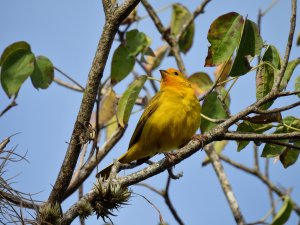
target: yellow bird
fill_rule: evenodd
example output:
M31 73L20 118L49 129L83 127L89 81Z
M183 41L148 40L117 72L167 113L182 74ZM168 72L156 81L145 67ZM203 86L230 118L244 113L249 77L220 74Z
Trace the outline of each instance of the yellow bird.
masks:
M131 138L127 152L117 159L121 163L129 163L137 160L137 163L140 164L146 161L151 157L159 153L166 153L172 150L177 149L185 145L191 138L199 127L201 119L200 113L201 111L201 107L199 102L190 83L180 71L172 68L165 70L160 70L162 78L161 83L160 90L151 100L145 109L139 121ZM106 178L108 177L113 164L111 164L96 175Z

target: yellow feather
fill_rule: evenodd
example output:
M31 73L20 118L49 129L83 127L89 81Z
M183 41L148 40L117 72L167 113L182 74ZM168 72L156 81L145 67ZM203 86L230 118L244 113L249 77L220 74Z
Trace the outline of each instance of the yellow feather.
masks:
M139 162L143 162L158 153L162 153L177 149L181 147L189 141L199 127L201 116L200 117L201 107L198 100L195 95L194 91L189 82L180 71L170 68L169 70L160 70L162 78L160 91L152 98L149 104L145 109L136 127L129 144L128 151L117 160L121 163L129 163L136 160ZM112 166L112 164L97 174L97 177L108 177Z

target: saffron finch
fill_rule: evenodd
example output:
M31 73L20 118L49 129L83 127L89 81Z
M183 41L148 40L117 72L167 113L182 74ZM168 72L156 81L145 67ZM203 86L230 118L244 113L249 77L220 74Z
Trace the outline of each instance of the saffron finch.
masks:
M145 109L135 129L130 141L128 151L117 159L121 163L129 163L137 160L137 163L140 164L146 161L151 157L159 153L166 153L172 150L177 149L185 145L191 138L199 127L201 118L200 114L201 110L201 107L199 102L190 83L180 71L172 68L165 70L160 70L162 79L161 82L160 90L151 100ZM97 174L97 178L100 176L106 178L109 176L113 163Z

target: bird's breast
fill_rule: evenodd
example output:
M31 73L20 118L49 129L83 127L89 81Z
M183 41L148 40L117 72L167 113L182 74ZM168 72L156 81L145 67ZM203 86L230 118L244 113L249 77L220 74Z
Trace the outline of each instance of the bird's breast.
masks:
M147 143L147 146L154 146L153 151L160 152L165 152L176 149L187 143L198 128L200 124L200 105L196 97L192 94L187 94L183 95L175 92L176 93L170 92L171 93L165 92L160 101L160 105L153 114L148 120L144 128L143 133L144 133L143 137L148 137L148 139L143 143Z

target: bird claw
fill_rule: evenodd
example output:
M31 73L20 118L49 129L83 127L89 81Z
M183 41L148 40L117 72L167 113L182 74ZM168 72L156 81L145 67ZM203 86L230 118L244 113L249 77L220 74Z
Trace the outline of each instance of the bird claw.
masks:
M164 153L165 156L167 160L173 164L175 159L176 159L177 156L176 153L172 153L171 152L167 153Z
M204 143L207 141L208 137L206 135L202 134L196 135L196 134L192 136L192 140L196 140L200 142L201 144L201 148L205 147L204 146Z

